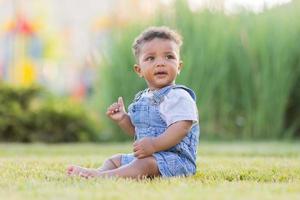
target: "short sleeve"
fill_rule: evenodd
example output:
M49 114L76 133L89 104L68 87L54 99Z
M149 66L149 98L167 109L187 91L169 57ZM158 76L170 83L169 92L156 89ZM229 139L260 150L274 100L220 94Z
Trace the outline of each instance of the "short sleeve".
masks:
M160 104L160 112L162 117L166 122L168 127L169 126L176 122L186 120L190 120L194 123L198 122L198 112L195 101L192 98L188 92L183 89L172 89L165 97L164 101Z

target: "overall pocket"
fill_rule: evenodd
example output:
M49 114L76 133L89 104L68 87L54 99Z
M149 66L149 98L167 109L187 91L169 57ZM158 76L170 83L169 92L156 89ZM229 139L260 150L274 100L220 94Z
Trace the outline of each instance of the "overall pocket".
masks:
M146 105L134 104L129 107L129 111L131 118L132 122L136 128L148 128L149 126L149 106Z

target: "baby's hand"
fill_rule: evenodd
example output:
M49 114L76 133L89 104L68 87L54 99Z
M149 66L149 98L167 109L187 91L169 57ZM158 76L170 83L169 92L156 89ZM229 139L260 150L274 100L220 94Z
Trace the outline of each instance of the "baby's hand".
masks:
M126 115L127 114L125 110L124 103L122 97L119 97L118 100L118 102L116 102L109 106L107 110L106 115L113 120L117 122L121 121Z
M142 139L135 142L133 145L134 156L140 159L143 158L150 156L154 153L155 153L155 149L154 142L152 137L146 137Z

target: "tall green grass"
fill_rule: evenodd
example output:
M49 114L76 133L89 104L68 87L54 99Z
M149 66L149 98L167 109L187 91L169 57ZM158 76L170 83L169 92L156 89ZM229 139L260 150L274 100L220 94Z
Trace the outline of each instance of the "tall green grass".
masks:
M300 8L299 1L258 14L244 12L238 15L228 16L221 13L212 13L207 11L191 12L184 1L177 1L172 12L161 14L150 21L137 24L132 24L126 29L115 29L112 34L111 47L100 67L100 73L101 79L98 98L102 100L102 110L104 111L109 104L116 100L118 96L124 96L127 106L137 91L146 87L145 83L135 75L132 68L134 61L131 51L131 45L134 39L145 27L153 25L166 25L178 30L184 36L184 44L182 50L182 59L184 63L184 68L176 83L185 84L195 90L198 97L197 104L199 108L200 120L203 136L210 138L250 138L254 139L271 138L288 138L296 135L300 125L299 119L300 114L288 115L287 112L289 107L293 106L299 109L297 102L300 99L290 99L300 97L294 94L299 86L300 70L300 25L296 19L300 16L296 10ZM119 131L113 124L107 124L107 133L114 138L124 139L117 136Z

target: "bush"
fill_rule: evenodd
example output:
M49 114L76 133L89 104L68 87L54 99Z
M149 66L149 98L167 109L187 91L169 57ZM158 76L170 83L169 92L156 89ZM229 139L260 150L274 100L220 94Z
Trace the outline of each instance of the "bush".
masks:
M0 82L0 141L21 142L65 142L88 141L99 141L100 137L96 134L100 132L100 127L95 123L95 119L80 105L69 100L55 98L48 93L42 88L37 86L25 87L17 87L6 85Z

